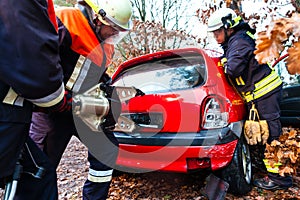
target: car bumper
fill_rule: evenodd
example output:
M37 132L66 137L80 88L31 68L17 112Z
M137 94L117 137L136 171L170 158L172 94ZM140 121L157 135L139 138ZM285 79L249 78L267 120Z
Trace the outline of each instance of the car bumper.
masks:
M182 133L178 134L170 133L158 133L128 134L118 132L114 132L116 137L120 143L119 155L117 161L117 166L122 168L140 170L143 172L160 170L158 171L166 171L181 172L185 173L196 169L189 166L189 161L194 159L198 165L198 169L202 169L217 170L226 166L230 163L239 137L241 133L237 133L237 131L241 132L241 128L231 128L235 126L225 127L227 128L206 131L202 131L198 133Z

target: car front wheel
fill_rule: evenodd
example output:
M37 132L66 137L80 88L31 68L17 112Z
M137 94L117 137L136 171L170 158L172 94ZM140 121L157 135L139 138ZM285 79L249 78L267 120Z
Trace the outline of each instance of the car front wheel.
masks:
M249 147L243 137L241 137L238 142L231 162L227 167L223 169L219 172L222 179L229 183L229 189L228 191L233 194L242 195L246 194L247 193L252 190L251 181L252 177L251 164L251 158L250 154Z

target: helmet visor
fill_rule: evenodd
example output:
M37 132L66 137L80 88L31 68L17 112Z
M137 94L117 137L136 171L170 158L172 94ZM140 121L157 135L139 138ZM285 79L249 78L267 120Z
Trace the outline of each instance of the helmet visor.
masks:
M130 31L119 31L118 33L113 35L109 37L104 40L105 43L114 45L119 43L128 33Z

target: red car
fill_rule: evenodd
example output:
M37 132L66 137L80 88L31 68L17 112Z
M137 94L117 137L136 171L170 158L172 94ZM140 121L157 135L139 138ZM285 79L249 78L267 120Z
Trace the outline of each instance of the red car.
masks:
M188 173L200 170L215 172L230 184L229 192L240 194L245 194L251 190L251 160L248 146L243 137L243 124L246 117L246 110L243 101L237 92L228 82L218 59L209 56L204 50L196 48L183 48L185 49L170 50L144 55L125 62L119 66L112 78L114 86L134 86L146 94L132 98L122 107L122 112L114 133L120 143L120 150L117 165L122 169L132 169L131 173L139 171L145 172L155 170Z

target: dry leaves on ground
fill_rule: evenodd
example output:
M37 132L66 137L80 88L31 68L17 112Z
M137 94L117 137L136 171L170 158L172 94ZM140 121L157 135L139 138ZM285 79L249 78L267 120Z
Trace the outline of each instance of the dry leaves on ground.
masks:
M194 200L207 199L202 192L205 185L205 177L208 173L186 174L155 172L151 172L149 173L139 174L121 173L117 176L113 177L108 199L111 200L133 200L137 199L142 200L172 200ZM81 192L88 170L88 164L86 158L86 149L77 138L72 138L64 155L58 169L58 182L60 199L69 200L81 199ZM237 196L227 193L226 200L242 200L246 199L250 200L285 199L300 199L300 179L299 174L294 177L295 182L293 187L286 190L279 190L274 192L264 190L254 187L250 193L244 196ZM261 175L260 172L255 171L255 176ZM72 167L74 170L70 170ZM75 170L78 173L74 173Z
M205 185L205 177L207 173L187 174L151 172L150 173L138 174L121 173L120 175L114 176L112 182L108 198L108 200L165 200L198 200L207 199L203 194L203 189ZM57 170L58 178L59 200L78 200L82 199L82 188L88 173L87 150L86 148L77 138L73 137L70 142L64 154ZM237 196L227 193L226 200L266 200L272 199L274 200L291 199L295 200L300 199L300 176L298 173L294 178L294 186L287 190L269 191L259 189L254 187L250 193L244 196ZM255 171L255 176L261 175L260 172ZM0 200L3 195L3 191L0 191Z

